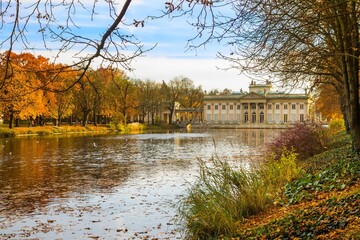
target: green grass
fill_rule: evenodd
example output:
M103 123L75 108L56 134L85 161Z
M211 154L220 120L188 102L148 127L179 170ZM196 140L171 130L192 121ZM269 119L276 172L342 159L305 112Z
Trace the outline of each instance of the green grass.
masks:
M223 162L216 158L211 158L211 164L200 161L200 173L198 179L191 187L184 198L180 203L179 212L179 222L183 224L182 229L187 237L194 239L209 239L224 235L233 235L241 225L245 218L263 211L270 206L277 197L279 189L283 189L286 183L298 176L301 171L297 166L296 161L296 153L289 151L284 151L279 161L270 158L259 167L249 169L245 167L235 168L231 167L227 162Z
M352 239L359 239L360 215L358 208L360 201L359 195L360 163L360 157L351 151L350 136L340 133L333 138L336 139L327 151L305 160L297 160L297 154L293 151L283 150L279 160L269 156L258 166L251 168L234 168L227 163L215 158L206 163L200 160L200 170L198 179L188 190L179 205L179 219L185 237L191 239L288 239L299 238L313 239L319 236L339 238L345 234Z

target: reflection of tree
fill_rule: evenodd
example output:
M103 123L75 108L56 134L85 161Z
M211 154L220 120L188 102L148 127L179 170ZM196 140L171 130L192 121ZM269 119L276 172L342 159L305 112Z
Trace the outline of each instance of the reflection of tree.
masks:
M266 143L268 142L269 138L273 137L276 133L277 132L269 129L242 129L239 133L239 139L241 143L247 145L245 146L253 147L257 147L262 146Z
M129 162L116 162L111 159L101 159L101 155L96 158L91 158L91 150L89 147L95 148L86 138L78 137L73 137L69 138L55 138L41 139L37 141L34 139L10 139L4 146L1 153L0 170L0 209L6 209L6 211L0 211L2 215L18 213L31 212L38 207L44 206L53 198L65 197L72 192L80 192L82 193L95 190L100 191L110 191L113 187L117 186L126 180L129 175ZM77 157L72 156L74 153Z

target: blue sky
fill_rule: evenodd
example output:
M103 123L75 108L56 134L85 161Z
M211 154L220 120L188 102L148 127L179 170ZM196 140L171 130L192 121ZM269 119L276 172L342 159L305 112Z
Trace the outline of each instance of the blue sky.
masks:
M146 21L144 27L122 26L121 27L125 33L134 34L137 39L146 47L151 47L158 44L153 50L134 60L130 65L135 71L127 73L130 77L144 80L149 79L161 82L162 80L168 81L176 77L183 76L192 79L196 85L201 85L204 90L219 89L229 88L237 92L240 88L247 89L250 80L245 76L239 74L239 72L233 69L229 70L217 70L217 68L228 68L228 62L215 58L218 51L227 52L231 51L221 44L209 44L195 50L187 50L187 41L196 35L196 31L186 22L192 20L185 17L172 19L165 17L166 18ZM106 6L103 1L99 1L94 19L90 19L91 11L91 4L85 10L79 6L76 9L76 13L74 19L79 27L79 33L95 39L99 39L100 34L105 32L111 22ZM156 16L161 15L161 10L165 10L165 0L133 0L128 11L125 16L126 23L132 23L134 19L139 20L143 19L150 15ZM28 33L28 47L34 47L33 53L43 55L50 58L54 56L57 52L46 50L41 46L41 35L38 31L38 27ZM58 61L69 64L74 60L75 52L71 50L61 56ZM10 29L11 24L0 29L0 40L6 36ZM65 14L59 10L55 11L58 22L64 21ZM52 42L47 38L48 47L55 49L60 46L60 42ZM22 51L23 45L20 40L16 46L15 50ZM117 0L119 3L117 11L118 13L124 0ZM22 0L23 5L30 4L32 0ZM5 44L1 51L6 50ZM33 17L30 21L37 21ZM86 49L91 52L92 49ZM85 50L82 54L86 54Z
M184 76L193 80L196 85L201 85L205 90L229 88L237 92L240 88L247 89L249 82L247 77L239 75L239 72L233 69L229 70L218 70L218 68L224 69L228 67L228 62L216 58L216 52L221 51L229 52L229 49L218 43L206 45L195 50L189 50L187 47L188 40L192 38L196 35L196 31L186 22L192 20L185 17L177 18L172 18L166 17L162 19L151 20L145 23L145 27L133 29L135 35L147 46L151 46L156 43L158 44L154 50L146 54L146 57L139 58L133 63L133 67L136 69L133 74L134 77L142 79L147 78L167 81L177 76ZM126 18L129 19L140 19L149 15L160 15L165 5L163 0L154 0L152 1L137 1L137 3L131 6Z

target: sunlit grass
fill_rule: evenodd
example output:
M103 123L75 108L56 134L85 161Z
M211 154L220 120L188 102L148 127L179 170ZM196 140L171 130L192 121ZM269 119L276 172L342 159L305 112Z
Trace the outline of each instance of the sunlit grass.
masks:
M203 161L200 161L200 174L197 180L188 191L180 203L179 212L179 220L182 224L184 233L187 237L194 239L207 239L224 235L234 235L245 218L258 213L269 207L276 200L277 194L292 179L296 178L301 171L296 164L296 153L289 151L285 151L279 160L270 158L259 167L255 168L246 168L245 166L238 168L231 167L227 162L221 161L216 158L212 158L210 166Z
M67 125L59 127L53 126L48 126L26 127L15 127L11 129L7 127L0 127L0 137L8 137L26 135L44 135L59 134L76 133L99 132L105 132L110 130L110 128L106 126L85 126L87 127L79 126L74 126Z

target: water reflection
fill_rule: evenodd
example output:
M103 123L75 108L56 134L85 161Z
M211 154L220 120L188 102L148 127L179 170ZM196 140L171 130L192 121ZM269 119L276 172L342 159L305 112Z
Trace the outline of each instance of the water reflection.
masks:
M74 238L74 233L78 239L90 232L95 236L129 238L140 232L155 237L179 237L170 219L175 215L174 204L187 187L187 183L192 181L198 172L197 158L209 159L214 155L229 161L248 161L250 156L259 155L264 145L277 132L270 130L211 130L213 131L185 133L181 132L159 134L111 135L56 137L29 137L6 139L0 139L0 227L4 233L0 233L0 237L22 236L28 223L48 219L47 224L57 223L64 237ZM31 237L52 238L49 232L32 225ZM68 226L69 221L73 223L72 227Z
M2 157L0 161L0 188L1 194L0 209L3 209L2 214L18 212L31 212L37 207L45 205L49 202L49 199L69 197L69 193L74 192L84 193L88 191L106 191L119 184L125 180L128 176L131 162L121 162L113 161L111 155L103 151L95 149L91 138L83 137L72 137L70 138L22 138L8 139L2 142L1 153Z

